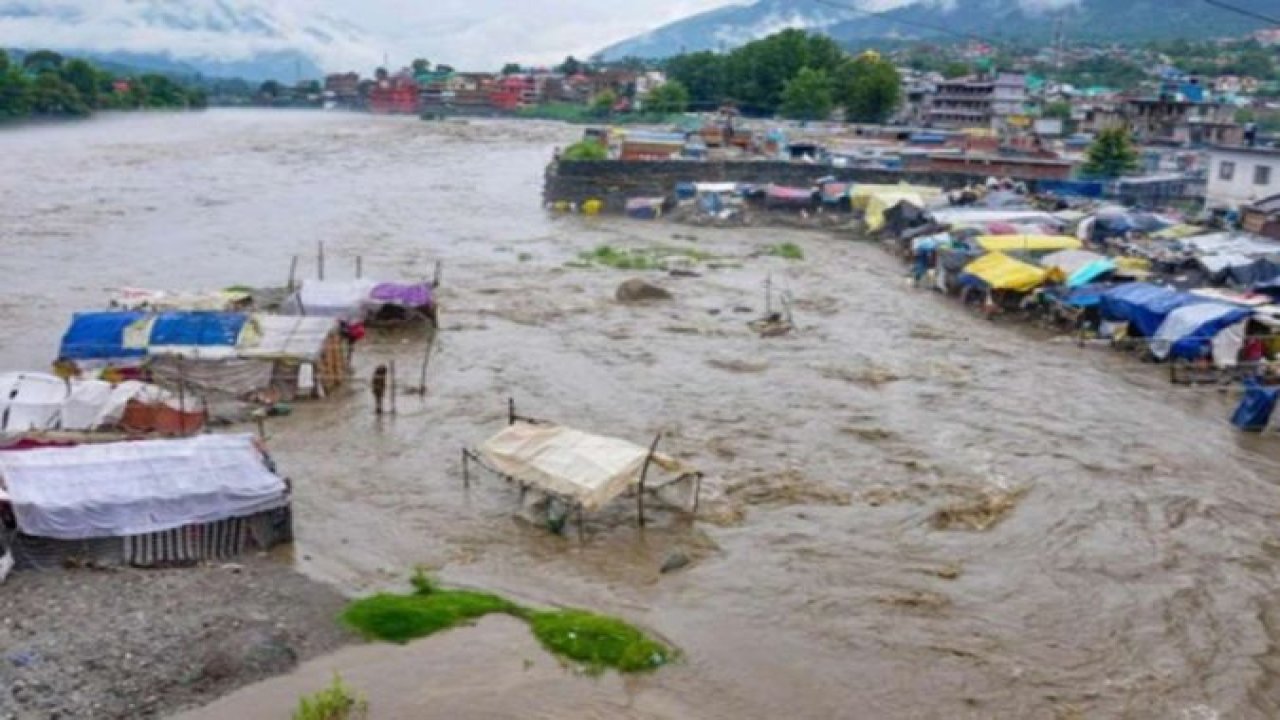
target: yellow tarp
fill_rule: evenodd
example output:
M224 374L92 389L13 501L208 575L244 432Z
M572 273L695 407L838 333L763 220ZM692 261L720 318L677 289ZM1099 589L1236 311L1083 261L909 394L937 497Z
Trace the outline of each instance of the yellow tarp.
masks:
M1151 264L1149 260L1143 258L1133 257L1114 257L1118 269L1133 272L1146 272L1150 270Z
M865 219L868 231L877 232L884 227L886 220L885 215L886 211L904 201L912 204L921 209L926 205L924 200L918 193L902 192L882 192L871 196L865 210Z
M888 193L892 194L909 193L914 194L927 201L940 197L943 193L942 189L926 186L917 186L905 184L893 185L855 184L849 193L851 205L855 210L865 210L873 196Z
M977 244L983 249L989 252L1030 251L1052 251L1080 249L1083 243L1077 238L1069 236L1029 235L989 235L977 237Z
M1208 233L1207 229L1198 226L1185 224L1178 224L1155 233L1153 237L1157 239L1166 239L1173 240L1186 238Z
M1005 290L1021 292L1028 292L1050 281L1059 282L1065 279L1060 270L1040 268L1017 260L999 252L992 252L976 260L965 267L963 272L975 276L987 284L992 290Z

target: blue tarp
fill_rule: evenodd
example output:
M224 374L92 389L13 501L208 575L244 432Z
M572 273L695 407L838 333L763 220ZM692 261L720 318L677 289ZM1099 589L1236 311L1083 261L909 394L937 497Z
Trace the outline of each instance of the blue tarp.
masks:
M677 199L691 199L697 196L697 191L696 184L691 182L681 182L676 185L675 191Z
M1254 379L1245 379L1246 392L1232 418L1232 423L1242 430L1249 432L1262 432L1268 425L1280 394L1280 390L1266 388Z
M1117 266L1114 260L1107 258L1102 258L1091 262L1072 273L1068 280L1068 286L1073 288L1082 286L1092 283L1100 277L1116 270Z
M1170 312L1156 334L1151 345L1152 352L1159 359L1173 358L1188 360L1195 360L1209 353L1213 339L1225 329L1251 316L1252 310L1237 305L1215 302L1187 304Z
M139 312L88 312L75 314L69 327L63 337L59 356L71 360L105 359L139 357L145 354L145 349L126 349L123 344L125 328L146 316Z
M1098 199L1103 197L1105 186L1103 182L1091 181L1039 180L1036 184L1037 191L1043 193L1050 193L1063 197L1078 197Z
M1100 306L1103 318L1107 320L1128 322L1142 337L1153 337L1168 315L1177 308L1207 301L1203 298L1174 290L1145 283L1130 283L1113 288L1102 295Z
M155 318L150 337L150 346L235 346L248 316L241 313L199 312L171 312L159 314Z
M1102 296L1114 286L1104 284L1089 284L1071 289L1061 301L1067 305L1080 308L1093 307L1100 304Z

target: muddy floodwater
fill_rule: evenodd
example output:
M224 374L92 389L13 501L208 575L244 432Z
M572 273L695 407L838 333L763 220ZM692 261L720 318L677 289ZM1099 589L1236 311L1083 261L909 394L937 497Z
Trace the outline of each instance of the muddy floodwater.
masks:
M112 287L190 289L284 284L291 256L313 277L317 242L325 242L329 278L350 276L359 255L369 276L423 278L444 261L443 328L424 397L401 395L397 415L375 420L366 382L269 425L270 447L296 488L297 567L352 594L400 586L409 567L425 564L451 583L493 589L528 602L589 607L631 619L681 647L684 661L646 677L588 679L563 670L515 624L497 618L408 648L357 648L301 671L323 683L330 667L377 668L343 673L374 701L374 717L675 718L1264 718L1280 716L1280 505L1275 438L1243 438L1226 423L1232 399L1216 391L1173 388L1159 371L1126 358L982 320L932 293L910 289L898 259L850 236L787 230L708 230L622 220L550 217L539 206L544 163L579 131L555 125L423 122L361 115L230 112L122 117L0 133L0 356L6 369L46 368L71 311L101 306ZM509 396L528 414L644 443L664 430L664 448L706 472L710 498L702 521L662 512L640 533L628 502L589 519L585 544L516 519L517 493L492 477L462 488L459 450L502 428ZM722 259L695 278L642 272L675 293L672 301L630 307L613 301L614 288L636 273L574 266L579 253L606 244L617 248L690 247ZM201 716L246 718L293 703L300 684L292 678L247 689ZM360 348L359 377L394 358L405 386L417 384L423 354L419 342L397 338ZM795 334L761 339L746 323L764 311L764 282L794 296ZM752 255L782 241L803 247L803 262ZM692 561L674 574L658 570L677 551Z

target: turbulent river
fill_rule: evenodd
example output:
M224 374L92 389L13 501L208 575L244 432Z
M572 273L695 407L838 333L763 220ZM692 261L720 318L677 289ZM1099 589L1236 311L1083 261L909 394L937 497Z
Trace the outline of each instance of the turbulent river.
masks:
M872 244L837 235L787 230L707 230L612 219L553 218L539 207L544 164L578 132L556 125L424 122L341 114L228 112L121 117L0 133L0 358L7 369L46 369L71 311L99 307L114 287L210 289L232 285L282 285L296 254L304 277L314 274L316 243L325 242L329 277L350 276L360 255L367 276L423 278L444 262L442 331L424 397L400 396L398 415L375 420L366 382L268 425L272 452L295 486L297 568L354 594L397 586L415 564L436 569L446 582L501 591L526 602L587 607L629 618L680 646L685 660L650 676L587 678L562 670L513 623L495 619L408 648L358 647L303 670L322 683L333 666L374 700L375 717L674 718L1263 718L1280 716L1280 503L1274 438L1243 438L1226 423L1231 399L1215 391L1174 389L1159 371L1101 349L1084 349L979 319L950 301L906 286L902 264ZM493 477L462 488L459 451L503 426L509 396L527 413L642 443L665 430L664 448L706 471L711 492L706 522L660 512L642 533L627 502L588 521L588 540L556 536L516 518L517 494ZM616 247L688 246L729 260L695 278L654 277L676 294L673 302L627 307L611 299L625 272L576 266L578 253L606 244ZM288 678L243 691L206 710L202 717L276 717L298 694ZM763 310L764 281L792 293L797 333L761 339L746 323ZM416 384L423 351L418 343L383 340L360 348L359 378L394 358L406 384ZM757 250L787 240L805 249L801 262L757 256ZM693 560L677 573L658 572L673 551Z

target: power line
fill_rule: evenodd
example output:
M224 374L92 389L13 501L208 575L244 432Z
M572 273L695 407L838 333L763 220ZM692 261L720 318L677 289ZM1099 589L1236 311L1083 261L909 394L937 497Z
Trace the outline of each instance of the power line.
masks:
M1203 0L1208 4L1215 7L1247 17L1275 25L1280 26L1280 19L1268 16L1218 0Z

